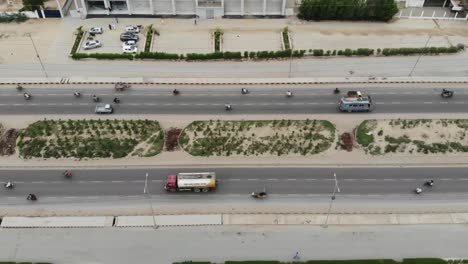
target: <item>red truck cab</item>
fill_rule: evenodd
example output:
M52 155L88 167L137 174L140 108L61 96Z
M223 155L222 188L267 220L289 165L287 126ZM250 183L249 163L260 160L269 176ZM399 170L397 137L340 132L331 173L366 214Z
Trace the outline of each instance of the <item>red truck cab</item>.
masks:
M176 191L177 189L177 175L168 175L167 178L166 184L164 188L169 191Z

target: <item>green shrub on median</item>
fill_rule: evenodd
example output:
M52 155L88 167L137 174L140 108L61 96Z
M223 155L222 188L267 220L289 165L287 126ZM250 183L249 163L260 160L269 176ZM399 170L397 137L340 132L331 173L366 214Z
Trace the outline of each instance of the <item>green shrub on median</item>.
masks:
M77 28L76 36L74 44L71 51L71 54L74 55L77 51L81 42L81 40L84 34L84 31L83 31L81 26Z
M181 58L181 56L177 54L172 53L156 52L141 52L135 56L135 58L140 59L147 59L166 60L177 60Z
M382 55L386 56L403 55L425 54L429 54L434 55L444 53L457 53L458 51L459 50L455 47L425 47L421 48L384 48L382 51Z
M130 54L110 53L74 53L73 55L72 53L72 58L76 60L87 58L94 58L100 60L106 60L123 59L132 60L134 59L134 55Z

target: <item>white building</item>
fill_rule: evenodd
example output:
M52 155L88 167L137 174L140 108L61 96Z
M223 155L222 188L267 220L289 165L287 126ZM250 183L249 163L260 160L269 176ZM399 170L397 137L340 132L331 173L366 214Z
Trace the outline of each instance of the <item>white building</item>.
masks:
M233 17L254 16L279 17L293 14L292 7L287 7L287 0L73 0L78 8L80 15L84 17L121 16L151 16L168 17L173 16L206 18Z

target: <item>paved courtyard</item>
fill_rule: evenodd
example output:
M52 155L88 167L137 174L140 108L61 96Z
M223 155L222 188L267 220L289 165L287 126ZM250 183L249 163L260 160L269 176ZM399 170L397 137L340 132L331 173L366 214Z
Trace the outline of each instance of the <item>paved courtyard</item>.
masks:
M214 51L212 37L210 30L186 30L176 31L166 30L162 29L159 36L155 35L153 39L152 51L159 52L175 53L179 54L196 53L209 53Z
M274 30L270 31L250 30L225 30L223 38L223 51L252 51L275 50L281 50L281 32Z

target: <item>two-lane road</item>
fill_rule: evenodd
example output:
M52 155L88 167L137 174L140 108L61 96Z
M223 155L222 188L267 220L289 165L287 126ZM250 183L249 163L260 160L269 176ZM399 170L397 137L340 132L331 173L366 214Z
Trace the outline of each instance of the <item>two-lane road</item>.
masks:
M240 89L229 87L186 87L188 86L165 88L156 87L148 88L135 86L125 92L117 92L110 88L62 88L58 87L50 88L28 88L24 90L32 95L32 99L24 100L22 92L4 88L0 90L0 113L5 114L93 114L96 103L92 101L92 94L100 97L103 103L112 103L113 98L117 97L121 100L121 104L114 104L115 114L263 114L316 114L335 113L339 112L337 108L340 97L350 88L342 88L342 93L337 95L333 94L331 89L325 88L310 89L305 87L250 87L251 94L241 95ZM468 88L455 88L455 94L453 98L441 98L441 88L387 88L383 89L363 88L356 87L352 90L361 90L364 94L371 94L376 106L373 113L463 113L468 112ZM224 111L224 106L228 102L234 107L232 112ZM181 91L180 95L174 96L171 92L173 88L177 88ZM293 91L294 96L290 98L284 96L287 90ZM83 95L78 98L73 97L73 91L80 91Z
M0 193L0 197L23 197L28 193L35 193L43 197L81 197L85 198L114 196L123 197L138 197L144 195L146 173L150 174L147 182L149 192L153 195L169 195L183 199L190 200L193 195L201 196L210 195L246 195L250 192L266 188L270 195L305 196L327 195L332 192L335 184L333 173L337 174L340 195L362 196L375 195L392 195L413 196L412 192L416 187L423 186L426 179L434 179L436 183L434 187L424 187L424 194L450 195L461 194L468 194L468 174L465 168L440 167L428 168L419 168L204 168L203 171L215 171L219 180L219 188L214 192L209 194L171 193L166 194L163 188L166 176L180 172L201 171L193 168L169 169L75 170L73 179L65 179L58 170L0 170L0 182L12 181L17 185L11 190L4 188Z

